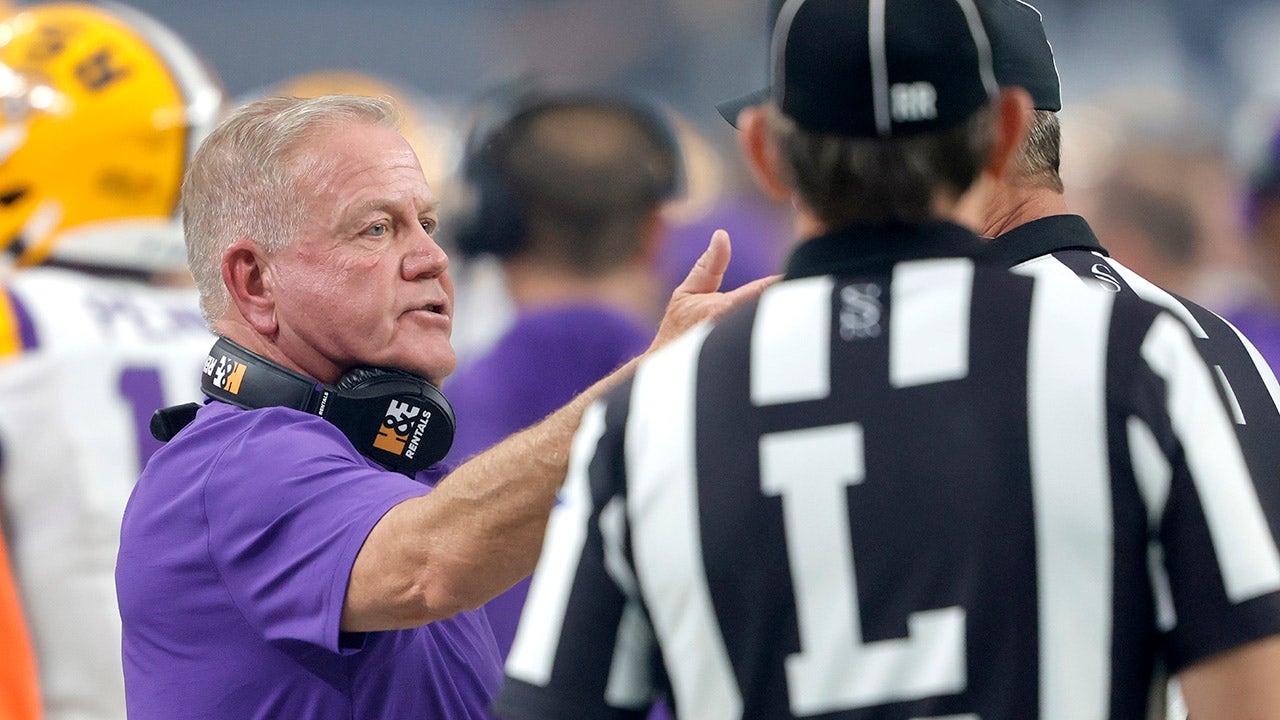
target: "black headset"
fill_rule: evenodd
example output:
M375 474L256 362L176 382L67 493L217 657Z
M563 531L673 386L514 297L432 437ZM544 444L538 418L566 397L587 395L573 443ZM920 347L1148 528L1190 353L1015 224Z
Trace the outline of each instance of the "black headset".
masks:
M671 116L659 106L634 98L603 92L564 93L557 94L528 89L524 81L503 86L478 103L467 137L462 165L462 177L471 190L470 207L461 211L454 221L456 245L465 258L489 254L502 258L518 252L525 239L525 228L520 205L505 177L504 159L509 151L508 145L516 129L539 113L565 106L594 106L620 110L634 119L651 137L656 147L671 158L671 172L655 173L654 195L660 202L678 197L685 192L684 160Z
M332 387L268 360L227 339L219 337L206 360L202 374L202 390L209 397L247 409L282 406L317 415L339 428L359 452L390 470L411 475L444 459L452 443L456 427L455 413L445 396L426 380L401 370L361 367L349 371ZM165 443L193 420L200 404L192 403L157 410L151 421L151 433Z

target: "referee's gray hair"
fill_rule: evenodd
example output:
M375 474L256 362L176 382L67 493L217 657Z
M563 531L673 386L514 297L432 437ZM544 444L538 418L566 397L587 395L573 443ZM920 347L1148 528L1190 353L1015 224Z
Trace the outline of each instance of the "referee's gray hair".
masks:
M832 228L851 223L881 224L886 222L923 223L936 219L932 203L939 192L953 199L965 192L977 177L994 144L994 105L983 107L961 125L936 133L890 138L857 138L805 131L771 104L768 111L768 130L783 159L784 178L819 219Z
M396 128L400 120L392 103L382 99L350 95L332 95L308 99L273 97L251 102L230 113L198 147L182 185L181 204L188 263L200 295L201 313L211 328L228 310L231 299L221 277L221 261L226 248L238 239L249 238L269 253L285 248L298 234L305 219L303 205L296 200L307 193L313 177L324 171L326 159L303 153L303 147L324 131L353 123Z
M1016 166L1023 179L1031 183L1061 193L1065 190L1060 174L1061 152L1061 128L1059 116L1055 112L1046 110L1036 110L1031 126L1016 158Z

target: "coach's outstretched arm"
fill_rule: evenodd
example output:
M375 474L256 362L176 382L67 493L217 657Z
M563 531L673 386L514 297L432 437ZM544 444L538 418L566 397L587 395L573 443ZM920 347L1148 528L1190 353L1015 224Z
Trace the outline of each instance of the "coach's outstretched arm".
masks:
M568 467L570 444L585 408L633 372L637 358L595 384L560 410L463 464L428 495L407 500L395 506L376 525L356 558L347 591L341 626L346 631L373 631L417 626L479 606L530 573L536 564L548 516ZM730 239L724 230L715 232L707 249L672 296L648 355L700 321L715 319L741 303L758 296L776 277L764 278L724 294L718 291L730 258Z

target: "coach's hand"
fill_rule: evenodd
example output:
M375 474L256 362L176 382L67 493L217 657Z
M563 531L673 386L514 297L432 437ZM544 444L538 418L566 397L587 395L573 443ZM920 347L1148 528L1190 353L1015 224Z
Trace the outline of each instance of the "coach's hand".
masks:
M723 229L714 231L708 247L697 261L687 276L673 292L656 335L649 349L653 351L680 335L701 321L718 319L732 309L759 296L765 289L782 277L775 275L758 279L728 292L718 292L730 260L731 247L728 233Z

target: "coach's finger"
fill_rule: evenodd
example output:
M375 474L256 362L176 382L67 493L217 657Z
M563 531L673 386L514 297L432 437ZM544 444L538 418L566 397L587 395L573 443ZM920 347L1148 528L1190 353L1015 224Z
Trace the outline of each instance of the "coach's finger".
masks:
M675 290L672 296L711 293L717 291L721 285L731 257L731 245L728 232L718 228L712 235L708 246L685 278Z

